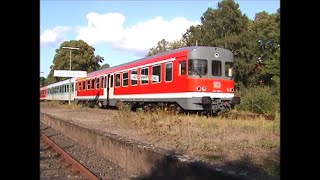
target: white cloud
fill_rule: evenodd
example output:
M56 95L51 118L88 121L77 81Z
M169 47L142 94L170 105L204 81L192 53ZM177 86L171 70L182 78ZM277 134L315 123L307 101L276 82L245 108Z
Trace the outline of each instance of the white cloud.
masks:
M88 44L93 45L98 43L105 42L114 43L118 41L123 33L123 25L125 18L122 14L118 13L109 13L100 15L92 12L93 13L88 13L86 17L87 21L88 22L87 27L80 27L78 30L78 34L76 38L77 40L81 39L88 43Z
M80 27L78 30L78 35L76 38L77 40L81 39L91 45L104 42L112 44L113 48L124 51L131 52L137 55L145 55L149 50L151 48L157 44L161 39L165 39L170 42L181 38L183 33L185 33L187 28L188 28L192 25L196 25L200 23L199 21L190 21L183 17L177 17L173 19L169 20L165 20L160 16L144 21L138 23L129 27L124 27L125 16L119 13L109 13L105 14L89 13L86 17L88 22L87 27Z
M63 26L57 26L52 29L48 29L43 31L40 36L40 47L54 47L58 44L59 44L64 41L65 38L64 37L66 33L67 32L71 29L70 28Z

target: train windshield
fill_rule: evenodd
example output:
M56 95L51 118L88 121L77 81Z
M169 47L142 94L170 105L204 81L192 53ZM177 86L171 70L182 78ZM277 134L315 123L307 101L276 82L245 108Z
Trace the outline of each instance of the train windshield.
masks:
M201 77L203 76L201 75L206 75L207 73L207 60L199 59L189 59L188 62L188 75L197 75Z

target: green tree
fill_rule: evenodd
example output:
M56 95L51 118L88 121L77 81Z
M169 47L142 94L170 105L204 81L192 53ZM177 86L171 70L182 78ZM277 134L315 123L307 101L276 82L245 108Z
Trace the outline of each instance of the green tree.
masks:
M275 85L278 83L280 66L279 67L280 53L280 21L279 14L280 10L278 10L277 13L271 15L266 12L261 12L256 14L255 19L249 24L247 32L242 36L243 42L245 42L238 50L235 54L236 62L236 81L246 87L252 86L263 83L269 85Z
M106 64L103 64L99 69L111 68L110 67L110 66L107 62Z
M40 83L39 83L41 87L45 86L46 84L45 85L46 78L44 77L40 77Z
M164 52L170 49L169 42L164 39L163 39L159 41L156 46L155 46L151 48L146 56L146 57L149 56L155 55L161 52Z
M241 43L239 38L242 33L246 31L248 24L249 20L246 15L242 14L239 8L239 4L236 3L232 0L224 0L220 2L219 1L217 9L213 9L209 7L206 12L204 12L200 19L201 19L201 24L196 26L191 26L183 36L184 40L188 46L198 45L203 46L217 46L232 50L233 52L240 48Z
M206 45L205 43L206 39L204 38L203 37L204 32L202 31L203 27L202 25L198 25L196 26L191 26L188 30L187 28L187 32L183 34L182 39L182 40L186 46L195 46L197 45L202 46Z
M169 42L164 39L160 40L157 44L158 45L151 48L146 56L146 57L149 56L155 55L159 53L168 51L169 50L177 49L183 47L187 46L186 45L184 41L180 40L176 40L172 42Z
M174 41L169 43L170 50L171 49L176 49L181 48L186 46L185 42L182 40L176 40Z
M72 40L70 41L66 41L62 43L58 49L56 49L56 53L53 60L53 65L50 66L50 71L47 78L48 79L47 83L51 83L66 79L67 78L59 77L53 77L54 71L55 70L69 70L70 68L70 50L62 48L63 47L76 47L80 49L76 50L71 50L71 64L72 69L70 70L77 70L86 71L89 73L91 72L99 69L100 65L99 63L103 62L104 58L100 56L95 56L94 51L96 50L91 46L90 46L85 42L82 40Z

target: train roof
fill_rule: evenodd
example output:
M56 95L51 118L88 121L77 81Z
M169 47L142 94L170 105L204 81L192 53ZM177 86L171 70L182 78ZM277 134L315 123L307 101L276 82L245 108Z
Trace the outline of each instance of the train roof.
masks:
M91 77L105 73L105 71L111 71L120 67L125 66L136 63L142 61L156 58L162 56L168 55L176 52L191 51L192 51L195 49L212 48L214 48L225 49L220 47L202 46L190 46L188 47L184 47L172 50L167 51L165 52L159 53L155 55L142 58L132 61L118 65L112 67L106 68L92 72L88 73L88 77Z
M70 78L62 81L61 81L50 84L45 87L49 88L57 86L64 84L68 84L70 79ZM75 82L75 78L71 78L71 83L72 82Z

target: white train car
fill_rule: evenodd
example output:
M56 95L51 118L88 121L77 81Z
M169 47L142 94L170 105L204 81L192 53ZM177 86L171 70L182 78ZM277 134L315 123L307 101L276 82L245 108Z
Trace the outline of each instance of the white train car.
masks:
M53 100L64 101L69 101L70 94L69 93L69 89L70 79L66 79L68 80L65 80L51 84L47 86L47 100ZM70 100L73 101L74 101L75 83L75 78L71 78L71 96Z

